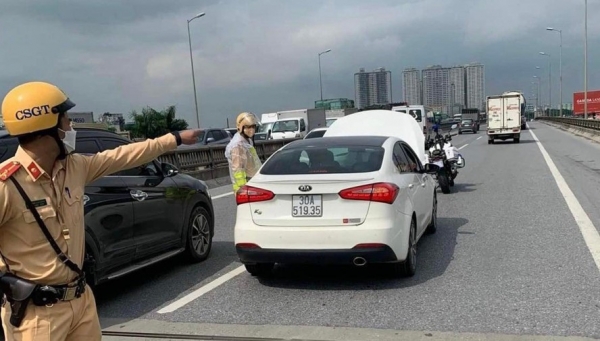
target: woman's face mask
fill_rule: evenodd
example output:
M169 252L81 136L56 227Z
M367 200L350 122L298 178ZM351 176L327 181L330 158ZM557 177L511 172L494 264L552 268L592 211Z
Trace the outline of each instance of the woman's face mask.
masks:
M65 147L67 154L69 154L75 151L76 145L76 131L72 129L70 130L65 131L61 129L58 130L61 130L65 135L62 141Z

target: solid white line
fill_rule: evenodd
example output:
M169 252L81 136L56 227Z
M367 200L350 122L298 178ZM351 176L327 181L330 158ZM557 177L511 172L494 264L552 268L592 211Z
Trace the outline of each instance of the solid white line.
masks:
M233 194L233 192L228 192L223 194L217 195L212 197L212 199L218 199L224 197L229 196Z
M457 149L460 150L469 145L470 144L466 144L462 146Z
M209 283L196 290L176 301L163 308L158 311L159 314L171 313L198 298L211 291L221 285L237 276L245 271L245 267L242 265L225 274L221 276Z
M541 143L533 131L529 131L531 135L536 142L567 204L582 234L588 248L594 260L599 271L600 271L600 234L570 188Z

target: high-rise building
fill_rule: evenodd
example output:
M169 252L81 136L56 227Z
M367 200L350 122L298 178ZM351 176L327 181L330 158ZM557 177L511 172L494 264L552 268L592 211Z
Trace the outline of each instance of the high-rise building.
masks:
M438 108L438 110L447 111L448 107L450 104L450 97L449 68L445 68L440 65L434 65L422 70L423 98L423 104L431 107Z
M372 105L376 105L389 104L391 101L392 88L391 90L391 72L382 67L370 72L365 72L365 68L360 68L359 72L355 74L355 100L357 108L360 109Z
M462 66L454 66L449 69L449 80L451 93L450 94L451 101L450 105L457 105L466 106L466 95L467 91L466 86L466 77L465 68Z
M485 80L484 65L479 63L473 63L465 66L466 72L467 93L466 100L467 107L472 108L478 108L481 110L485 110Z
M411 105L418 105L422 104L422 91L420 71L414 68L408 68L403 71L403 100Z

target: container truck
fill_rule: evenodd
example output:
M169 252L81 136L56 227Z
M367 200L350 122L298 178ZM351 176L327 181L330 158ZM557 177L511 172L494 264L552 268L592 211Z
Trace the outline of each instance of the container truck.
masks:
M486 102L488 121L487 128L488 144L493 144L496 139L504 140L512 138L515 143L520 143L521 125L521 119L525 112L526 102L522 93L518 91L511 91L495 96L488 96Z

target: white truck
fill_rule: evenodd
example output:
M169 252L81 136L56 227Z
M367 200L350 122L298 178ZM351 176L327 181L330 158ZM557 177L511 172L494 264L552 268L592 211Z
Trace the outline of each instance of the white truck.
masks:
M278 118L277 113L263 113L261 116L261 123L256 132L254 137L255 141L266 140L271 139L271 132L273 124L277 121Z
M517 91L509 91L497 96L488 96L486 101L488 121L487 128L488 144L493 144L496 139L504 140L512 138L515 143L520 143L521 125L521 117L524 113L526 105L525 99L522 93Z
M281 111L277 112L277 121L273 124L271 132L272 139L303 138L310 131L315 128L322 127L326 127L326 120L325 109L301 109L297 110Z
M358 108L347 108L343 109L336 109L326 110L326 126L328 127L335 122L338 118L342 117L358 112Z

